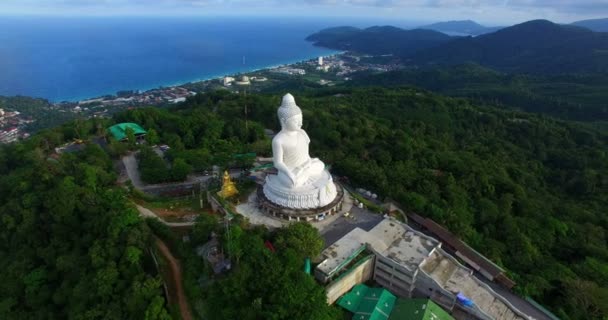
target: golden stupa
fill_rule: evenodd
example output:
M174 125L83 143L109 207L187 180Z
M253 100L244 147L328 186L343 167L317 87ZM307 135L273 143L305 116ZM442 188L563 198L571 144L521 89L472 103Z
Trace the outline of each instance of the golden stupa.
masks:
M223 177L222 187L220 191L217 194L221 197L225 199L235 195L238 194L238 191L228 172L229 171L225 171Z

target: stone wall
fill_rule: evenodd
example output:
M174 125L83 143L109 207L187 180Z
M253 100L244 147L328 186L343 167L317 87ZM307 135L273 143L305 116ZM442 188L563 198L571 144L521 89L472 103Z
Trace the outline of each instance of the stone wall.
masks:
M375 256L371 255L358 263L351 269L329 284L326 288L326 292L328 304L332 304L343 295L351 290L356 285L371 279L373 274Z

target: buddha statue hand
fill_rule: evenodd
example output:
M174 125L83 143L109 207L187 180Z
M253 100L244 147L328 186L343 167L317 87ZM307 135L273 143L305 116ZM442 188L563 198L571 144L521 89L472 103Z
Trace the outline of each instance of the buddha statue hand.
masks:
M307 179L308 176L307 171L308 166L308 162L304 164L295 168L292 172L288 173L288 175L292 181L294 187L302 185Z
M290 172L288 174L293 183L293 187L298 186L305 184L309 179L309 178L314 177L321 173L324 167L323 163L317 158L309 158L306 162L295 168Z

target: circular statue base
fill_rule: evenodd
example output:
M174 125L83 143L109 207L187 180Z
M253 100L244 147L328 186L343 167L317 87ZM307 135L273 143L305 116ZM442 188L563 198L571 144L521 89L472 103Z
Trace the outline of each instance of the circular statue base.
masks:
M337 194L333 201L323 207L311 209L295 209L281 206L274 203L269 200L264 193L263 186L258 186L257 190L258 204L261 210L270 215L291 221L322 221L326 216L332 215L341 210L343 201L344 193L343 189L339 184L335 183Z

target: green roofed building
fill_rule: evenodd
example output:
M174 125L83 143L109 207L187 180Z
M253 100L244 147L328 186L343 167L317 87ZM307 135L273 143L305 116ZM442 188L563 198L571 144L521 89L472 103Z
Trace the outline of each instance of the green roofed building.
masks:
M363 284L358 284L348 293L341 297L338 301L338 305L353 313L352 320L387 320L391 314L396 298L395 296L385 289L381 288L370 288Z
M443 309L432 301L428 299L398 299L389 318L391 320L454 320L454 318Z
M109 131L116 140L121 141L127 139L127 133L126 135L127 128L131 128L133 131L136 137L143 136L148 132L141 127L141 126L135 123L119 123L108 128Z

